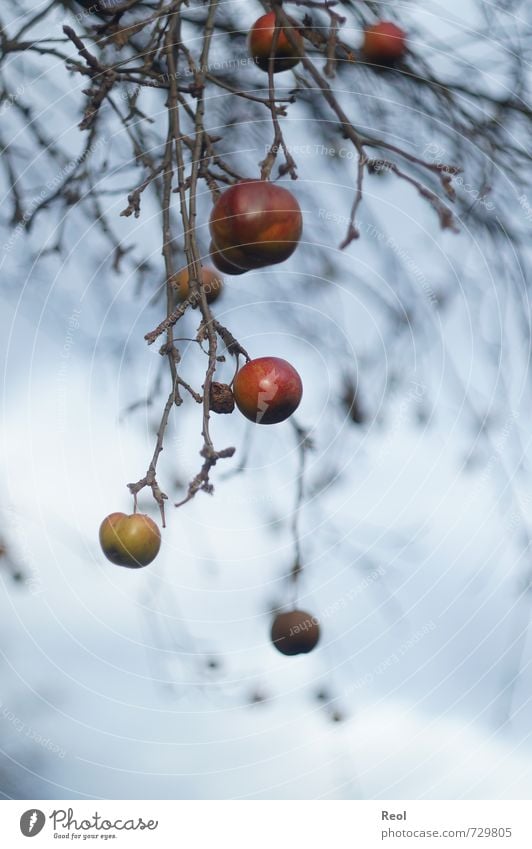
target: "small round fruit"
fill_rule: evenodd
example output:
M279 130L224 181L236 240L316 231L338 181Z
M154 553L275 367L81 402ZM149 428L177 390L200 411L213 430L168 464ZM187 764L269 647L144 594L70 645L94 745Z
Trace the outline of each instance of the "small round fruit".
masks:
M212 210L209 225L213 246L228 268L232 266L245 271L283 262L295 251L302 232L302 215L298 202L289 190L267 181L255 180L245 180L231 186L219 197ZM216 267L220 268L220 262L213 258Z
M402 29L392 22L386 21L380 21L374 25L366 28L364 35L363 50L364 55L369 59L376 62L380 62L384 64L393 62L403 58L406 52L406 34Z
M292 365L283 359L275 357L262 357L250 361L239 370L234 379L233 392L237 407L246 418L258 424L275 424L285 420L294 413L301 401L303 389L301 378Z
M161 536L158 526L151 518L143 514L138 514L127 515L118 511L107 516L101 524L99 531L100 544L104 554L114 564L131 568L138 568L146 566L154 560L159 551L161 543Z
M254 24L248 36L248 50L258 67L266 73L269 69L269 60L272 50L276 21L275 11L271 11L258 19ZM291 27L290 30L297 42L297 46L293 45L286 34L286 28L279 28L272 72L277 73L291 69L299 63L303 48L303 40L297 29Z
M294 610L284 613L280 613L275 616L271 629L271 640L275 648L281 653L288 656L292 656L311 652L318 643L320 635L320 627L317 619L306 611L298 610Z
M223 281L218 272L214 269L208 267L202 266L201 273L201 284L206 296L207 302L212 303L221 295L223 287ZM184 267L170 279L177 292L178 297L181 301L185 301L190 295L190 287L189 283L190 279L188 267Z

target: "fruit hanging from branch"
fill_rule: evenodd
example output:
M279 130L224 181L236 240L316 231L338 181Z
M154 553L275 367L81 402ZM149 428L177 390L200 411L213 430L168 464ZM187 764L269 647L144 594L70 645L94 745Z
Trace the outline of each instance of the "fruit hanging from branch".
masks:
M277 357L262 357L250 361L238 371L234 379L233 392L236 405L245 417L258 424L274 424L282 422L291 416L300 404L303 390L301 378L293 366L285 360Z
M223 263L226 273L239 273L283 262L290 257L296 248L302 233L302 215L298 202L290 191L270 182L255 179L242 181L224 191L213 207L209 224L214 252L212 259L218 269ZM239 271L231 271L231 266Z
M271 640L275 648L281 653L288 656L292 656L311 652L318 643L320 636L320 628L318 620L311 614L302 610L290 610L292 611L276 614L271 627Z
M276 24L276 13L272 11L258 18L251 29L248 38L248 50L258 67L268 73L270 57L272 54ZM285 28L279 27L273 62L273 72L278 73L291 69L299 63L303 48L303 40L297 29L290 27L290 31L298 46L293 44L287 36Z
M247 269L238 267L229 262L221 252L217 250L213 242L211 241L209 249L210 259L217 270L224 274L237 275L244 274Z
M144 514L137 514L127 515L118 511L107 516L100 525L99 538L101 547L108 560L117 565L132 568L141 568L152 562L158 554L161 543L161 536L159 528L151 518Z
M365 57L371 61L383 64L390 64L403 58L406 52L406 34L402 29L392 22L388 21L379 21L374 25L366 28L364 34L364 38L362 50Z
M212 303L218 299L222 292L223 288L223 281L218 272L210 267L202 266L201 273L201 286L206 295L207 303ZM177 297L181 302L186 300L191 296L190 283L190 279L188 267L185 267L172 277L170 281L176 290Z

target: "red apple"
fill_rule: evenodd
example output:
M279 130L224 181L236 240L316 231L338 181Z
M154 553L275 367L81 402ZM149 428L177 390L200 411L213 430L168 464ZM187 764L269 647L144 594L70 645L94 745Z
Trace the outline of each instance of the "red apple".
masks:
M226 268L235 267L241 272L283 262L295 251L302 232L302 216L299 204L291 192L273 183L259 180L246 180L233 185L220 196L213 208L209 223L213 246ZM213 256L216 267L222 264Z
M405 55L406 49L406 34L402 29L392 22L386 21L379 21L374 25L366 28L364 35L364 40L362 49L365 56L372 61L379 62L384 64L393 62L400 59Z
M302 397L303 388L300 376L290 363L278 357L262 357L250 361L238 371L233 383L233 393L237 407L246 418L258 424L275 424L286 420L298 407Z
M320 634L320 627L317 619L306 611L298 610L293 610L288 612L276 614L271 627L271 640L275 648L284 655L292 656L304 653L308 653L314 649L319 640Z
M213 242L211 240L209 251L211 260L214 266L221 272L225 274L238 275L246 272L246 268L240 268L234 265L227 260L224 255L217 250Z
M276 21L275 11L271 11L258 19L254 24L248 36L248 49L250 54L259 68L268 73L269 68L269 60L272 50ZM298 63L303 50L303 39L296 28L289 28L297 42L297 46L293 45L287 36L285 28L280 28L277 41L273 66L274 73L285 71L295 67Z
M104 555L114 564L131 568L139 568L147 565L154 560L159 551L161 543L161 536L158 526L151 518L143 514L138 514L127 515L118 511L107 516L100 525L99 538Z

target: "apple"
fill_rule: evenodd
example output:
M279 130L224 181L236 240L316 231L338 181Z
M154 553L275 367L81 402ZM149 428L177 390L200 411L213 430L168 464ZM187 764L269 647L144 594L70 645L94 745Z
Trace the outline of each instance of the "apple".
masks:
M256 20L248 35L248 50L258 67L266 73L269 69L269 60L272 50L276 21L275 11L271 11ZM297 46L293 45L287 36L285 28L279 28L272 72L277 73L291 69L299 63L303 48L303 40L297 29L290 28L297 42Z
M283 262L293 253L296 248L302 232L302 215L298 202L290 191L273 183L254 179L238 182L222 193L212 210L209 224L213 247L220 257L226 268L235 267L239 273ZM215 266L220 267L220 262L214 257Z
M388 64L403 58L406 52L406 34L402 29L392 22L386 21L379 21L374 25L366 28L364 34L364 40L362 50L366 58L372 61Z
M211 260L214 266L221 272L225 274L237 275L245 273L247 269L238 267L229 262L221 252L217 250L211 239L209 250Z
M104 554L114 564L131 568L139 568L147 565L154 560L159 551L161 543L161 535L158 527L154 521L146 515L137 513L130 515L119 512L114 512L107 516L101 524L99 531L100 544Z
M301 378L293 366L284 359L269 356L251 360L237 372L233 385L233 392L236 405L245 417L258 424L275 424L286 420L299 407L303 390Z
M202 266L201 273L201 284L206 296L207 303L211 303L217 300L222 293L223 283L219 273L214 269L208 267ZM184 302L190 295L190 279L188 267L185 267L172 277L170 281L175 288L179 299Z
M311 652L318 643L320 635L320 628L317 618L305 611L295 609L288 612L276 614L271 627L271 640L275 648L281 653L288 656L292 656Z

